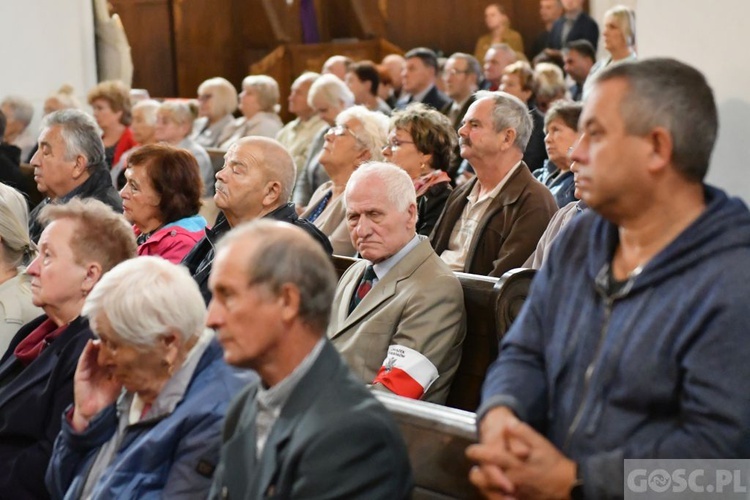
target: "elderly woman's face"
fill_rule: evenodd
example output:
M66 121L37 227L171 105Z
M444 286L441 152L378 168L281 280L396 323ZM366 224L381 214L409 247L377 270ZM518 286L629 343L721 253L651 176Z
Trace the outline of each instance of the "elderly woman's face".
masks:
M131 127L133 136L137 143L141 145L154 143L155 139L155 126L150 123L147 118L146 113L142 108L137 108L133 110L132 116L133 116Z
M171 114L167 112L159 111L157 115L157 121L154 130L154 135L157 141L164 142L171 145L178 145L189 133L191 129L191 124L178 124L173 118Z
M142 165L129 165L125 172L126 184L120 192L123 202L123 214L127 220L138 227L141 232L148 233L161 226L164 221L159 208L160 198L153 186L146 167Z
M92 104L94 118L99 126L104 130L119 125L122 115L122 111L114 112L110 104L106 99L101 98L99 99L95 99Z
M605 48L609 52L620 50L628 46L624 34L616 20L613 16L606 16L604 20L604 26L602 32L602 36Z
M432 170L429 165L430 155L422 154L417 148L409 131L398 128L390 130L388 141L382 152L385 160L398 166L404 170L413 180Z
M357 134L361 127L359 121L355 119L351 119L330 129L325 137L325 143L322 151L319 160L329 174L333 176L333 172L339 172L346 169L351 169L352 173L359 164L368 159L366 151L361 145Z
M571 128L560 118L555 118L549 122L546 128L546 133L544 141L546 150L549 158L558 168L564 171L569 170L570 162L568 152L578 138L578 132Z
M257 114L261 109L259 102L257 91L252 87L245 87L239 95L239 108L245 118L250 118Z
M76 261L73 251L70 245L76 235L76 222L67 218L52 221L44 230L39 241L39 254L29 266L27 271L31 278L32 301L35 306L42 307L48 312L48 308L59 309L65 309L70 305L80 301L81 307L86 293L89 289L84 282L87 278L87 269Z
M96 319L96 334L100 343L100 347L97 360L99 365L107 369L109 373L129 391L151 396L157 396L163 386L164 379L170 377L166 355L167 347L161 338L157 341L156 345L147 349L141 349L123 340L114 330L105 314L100 314Z

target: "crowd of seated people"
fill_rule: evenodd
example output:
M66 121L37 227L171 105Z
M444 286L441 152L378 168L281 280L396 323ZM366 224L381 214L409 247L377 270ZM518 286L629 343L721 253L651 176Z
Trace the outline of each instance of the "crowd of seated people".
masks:
M747 398L736 397L748 375L743 301L750 255L750 213L743 203L704 183L717 128L716 104L704 78L696 69L670 59L635 61L633 10L617 6L604 16L603 45L611 55L595 66L591 48L599 34L577 0L564 0L546 38L563 62L529 64L516 46L503 8L488 5L484 54L456 53L445 59L441 76L436 52L422 46L377 63L336 56L294 80L288 102L294 121L280 122L278 82L266 75L250 75L241 82L241 92L221 76L202 82L196 101L172 98L131 103L129 90L119 82L102 82L88 93L91 115L59 95L46 111L30 162L43 202L29 213L21 184L0 186L0 401L0 490L16 498L275 497L408 498L413 482L407 449L394 421L372 394L382 392L441 405L449 401L469 337L462 279L483 279L501 285L508 271L524 267L538 269L525 303L486 375L481 404L476 410L477 444L468 449L471 482L487 497L616 498L622 496L622 459L656 457L746 458L750 454ZM19 99L3 101L0 125L25 119ZM21 161L14 125L2 144L15 168ZM224 153L222 168L212 167L205 147ZM219 211L214 221L198 213L209 199ZM337 278L332 261L349 262Z

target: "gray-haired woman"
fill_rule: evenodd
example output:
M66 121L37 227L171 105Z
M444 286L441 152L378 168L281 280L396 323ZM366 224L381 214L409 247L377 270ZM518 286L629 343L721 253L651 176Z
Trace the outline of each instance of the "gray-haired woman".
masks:
M205 329L205 305L197 285L185 268L156 257L139 257L118 265L102 279L87 298L82 312L89 320L97 340L89 341L80 358L74 381L74 403L65 414L62 430L56 441L47 476L47 485L54 498L207 498L213 470L218 463L223 419L230 399L254 376L251 372L237 372L224 363L223 352L211 330Z

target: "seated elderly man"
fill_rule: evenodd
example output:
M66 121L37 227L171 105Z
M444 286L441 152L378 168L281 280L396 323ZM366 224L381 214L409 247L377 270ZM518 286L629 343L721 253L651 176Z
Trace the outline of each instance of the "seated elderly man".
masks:
M547 188L535 179L522 159L531 134L532 122L527 106L518 98L503 92L478 92L476 100L470 107L459 130L461 154L474 168L477 177L453 191L431 236L432 245L444 261L455 271L499 277L508 270L521 266L534 250L551 217L557 209L555 199Z
M43 228L37 219L42 209L50 203L64 203L73 198L93 198L103 202L117 211L122 212L121 198L112 183L109 171L105 163L105 152L99 128L91 117L82 111L70 109L50 113L43 120L43 127L38 142L39 148L32 158L31 163L34 168L34 179L40 192L46 195L46 199L31 212L29 230L32 240L38 242Z
M213 198L221 211L213 227L205 230L205 235L181 262L187 266L200 288L207 304L211 296L208 286L208 279L212 265L216 242L231 228L241 223L262 217L287 222L301 227L320 243L328 254L333 253L328 237L308 221L298 218L293 204L288 202L295 180L295 169L293 159L285 148L275 140L261 137L247 137L239 140L227 151L223 168L216 175L216 193Z
M219 244L216 260L210 279L213 297L209 307L207 324L217 330L217 336L224 349L224 358L230 365L256 370L262 382L251 384L233 401L227 414L220 463L216 470L210 498L258 499L263 498L305 499L326 498L406 499L411 493L411 473L405 445L388 412L350 371L325 336L335 285L335 274L329 258L308 234L296 227L274 221L254 221L231 231Z
M354 265L342 276L337 288L328 336L356 375L373 387L407 397L441 403L445 401L454 374L459 364L465 331L465 316L462 288L457 278L433 251L427 238L416 234L417 205L414 185L407 173L397 166L381 163L370 163L361 167L352 176L346 188L346 216L351 237L355 247L365 260Z
M592 209L574 219L558 237L546 263L536 275L527 302L502 343L500 355L487 373L479 415L480 442L467 452L480 466L472 468L471 481L492 497L620 499L626 486L624 459L735 459L750 457L750 399L745 396L750 376L747 301L750 291L750 213L744 202L704 183L718 129L718 115L713 93L700 71L672 59L653 59L611 66L596 77L580 118L584 136L573 152L581 197ZM651 474L655 467L639 462ZM707 460L694 467L708 468Z

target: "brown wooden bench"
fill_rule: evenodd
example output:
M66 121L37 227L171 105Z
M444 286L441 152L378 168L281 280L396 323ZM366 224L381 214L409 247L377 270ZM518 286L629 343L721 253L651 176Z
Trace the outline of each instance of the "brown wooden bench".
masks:
M479 404L482 384L488 367L497 358L499 342L508 330L513 321L517 316L526 297L535 271L530 269L514 269L497 278L461 273L456 273L462 286L467 320L467 331L462 350L462 358L453 380L446 404L451 407L475 412ZM333 263L339 277L358 259L333 255Z
M474 413L420 401L408 399L379 391L372 391L378 400L385 405L393 416L407 445L415 486L412 499L471 499L480 498L478 491L469 483L468 476L472 464L466 459L464 451L468 445L476 442L475 419Z

